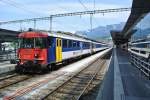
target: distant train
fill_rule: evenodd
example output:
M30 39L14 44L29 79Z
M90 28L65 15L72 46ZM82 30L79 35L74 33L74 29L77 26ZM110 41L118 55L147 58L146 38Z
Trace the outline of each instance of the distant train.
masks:
M140 40L132 42L129 43L129 51L134 54L136 54L136 55L147 59L148 58L150 57L150 40L148 39L143 39L141 40Z
M51 70L53 66L54 68L53 64L56 64L61 63L73 58L80 57L84 55L92 54L94 53L108 48L108 45L104 43L98 42L81 36L65 33L52 33L36 31L30 31L28 32L24 32L20 34L19 33L18 39L19 37L19 48L17 53L18 55L18 63L16 67L16 71L19 72L40 72L44 69L49 70Z

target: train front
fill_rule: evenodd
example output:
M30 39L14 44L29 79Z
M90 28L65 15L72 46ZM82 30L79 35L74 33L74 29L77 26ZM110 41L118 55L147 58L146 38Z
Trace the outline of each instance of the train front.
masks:
M26 72L30 72L34 73L33 72L37 73L41 72L44 68L42 67L45 67L47 63L47 36L48 38L47 34L42 33L38 32L26 32L19 34L18 39L19 37L19 41L18 58L18 63L16 67L16 71L19 72L23 73Z

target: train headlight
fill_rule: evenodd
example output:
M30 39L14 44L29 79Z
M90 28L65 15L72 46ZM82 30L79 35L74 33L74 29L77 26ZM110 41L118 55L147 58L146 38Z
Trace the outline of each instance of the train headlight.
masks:
M34 54L34 57L37 58L38 58L38 54Z

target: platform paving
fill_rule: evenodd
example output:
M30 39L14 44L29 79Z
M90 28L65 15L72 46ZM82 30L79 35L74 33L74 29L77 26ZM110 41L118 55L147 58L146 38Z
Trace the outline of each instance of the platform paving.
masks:
M3 64L1 62L0 67L0 74L2 74L10 72L15 70L15 68L16 64L11 64L7 63Z
M150 100L150 80L149 80L145 78L143 77L145 76L140 73L142 72L130 63L130 56L128 52L124 51L120 50L122 49L117 49L117 54L119 65L121 75L122 79L123 86L125 94L125 100Z
M109 69L105 77L105 79L103 83L103 85L100 90L99 95L97 98L97 100L150 100L150 80L146 79L144 75L142 74L141 73L139 69L138 69L130 63L130 57L129 53L120 49L113 48L115 49L113 50L117 52L116 53L114 52L111 62L109 66ZM117 73L118 77L119 75L121 79L117 80L116 79L115 73ZM123 88L123 89L120 88L120 84L122 84ZM118 70L116 67L120 68L119 69L119 72L115 70ZM116 58L117 56L117 62L116 60L115 56ZM118 92L119 91L121 92ZM114 93L115 92L117 93ZM119 96L121 97L118 97Z

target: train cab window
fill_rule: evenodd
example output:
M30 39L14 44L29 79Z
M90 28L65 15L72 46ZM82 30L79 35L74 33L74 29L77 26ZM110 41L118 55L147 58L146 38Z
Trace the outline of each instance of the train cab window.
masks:
M67 45L68 43L67 42L69 41L67 40L63 40L63 48L67 48L69 46Z
M46 48L46 38L35 38L35 48Z
M72 40L69 40L69 48L72 48Z
M19 48L34 48L34 38L20 38L19 41Z

